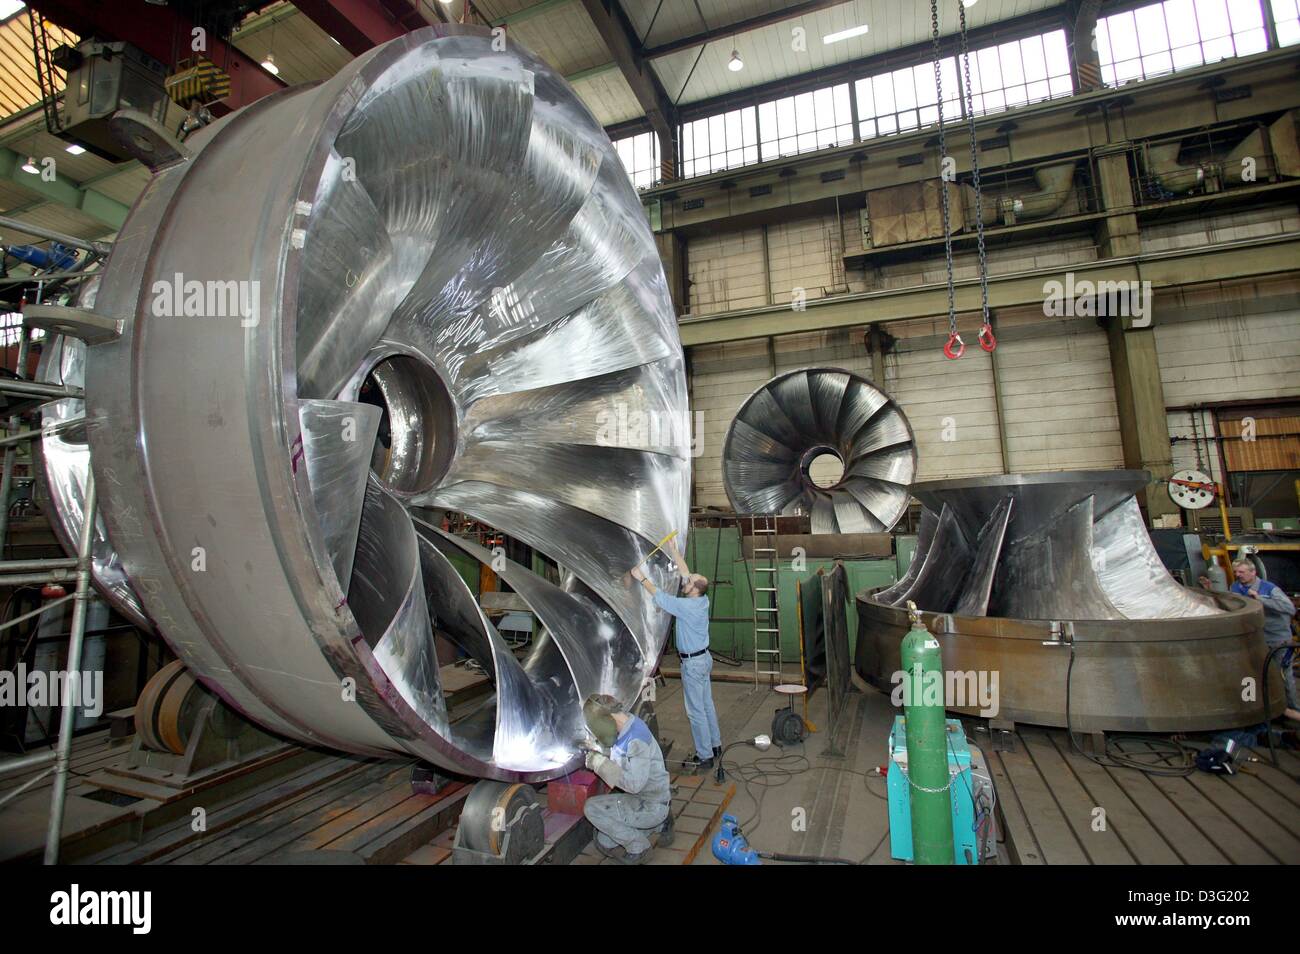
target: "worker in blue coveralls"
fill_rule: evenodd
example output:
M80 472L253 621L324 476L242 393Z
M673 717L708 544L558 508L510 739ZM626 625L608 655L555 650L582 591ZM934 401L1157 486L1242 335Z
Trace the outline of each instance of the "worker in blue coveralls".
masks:
M1258 600L1263 606L1265 619L1264 626L1265 640L1270 649L1293 643L1291 622L1296 613L1295 605L1283 590L1275 584L1259 578L1257 569L1251 560L1238 560L1233 565L1236 581L1231 588L1232 592ZM1292 651L1281 653L1280 665L1284 682L1286 701L1285 717L1300 722L1300 706L1297 701L1297 691L1292 664Z
M631 574L652 594L655 605L676 618L676 647L678 652L686 711L693 735L695 754L687 763L687 769L703 774L713 767L715 758L721 758L721 735L711 689L712 657L709 651L709 581L705 576L691 573L674 541L669 541L665 549L675 562L681 574L682 595L675 597L659 590L640 567L634 568Z
M625 864L641 864L651 851L650 834L662 832L658 844L666 846L672 841L671 785L663 754L653 734L643 720L629 713L613 697L592 695L586 700L583 710L588 729L594 738L581 740L578 745L585 750L587 767L618 792L587 798L583 813L597 831L595 842L598 850L606 856Z

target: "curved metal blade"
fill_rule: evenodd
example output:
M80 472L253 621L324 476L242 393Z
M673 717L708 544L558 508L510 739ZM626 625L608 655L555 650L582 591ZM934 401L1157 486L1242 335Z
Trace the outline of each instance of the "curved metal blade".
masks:
M513 561L494 560L491 552L470 541L417 521L419 531L441 548L449 545L483 563L496 567L494 572L512 588L537 615L564 659L576 689L577 706L591 694L605 694L620 698L633 698L640 687L639 671L643 663L642 653L633 636L615 615L592 599L565 590Z
M818 492L811 503L811 529L813 534L826 533L837 533L836 512L830 497Z
M435 732L445 737L448 731L446 712L432 636L419 547L408 515L400 503L383 490L373 476L365 486L349 589L348 607L390 684Z
M1095 522L1093 530L1096 553L1095 566L1097 578L1108 599L1124 617L1134 619L1175 618L1216 615L1221 611L1211 596L1181 585L1171 577L1152 544L1136 498L1131 497Z
M953 612L959 615L986 615L995 576L1014 500L1009 495L996 509L980 532L974 558Z
M831 443L838 441L837 425L842 403L845 397L850 378L847 373L826 371L808 373L811 401L817 425L814 435L819 440Z
M476 352L455 369L454 391L465 405L489 396L536 389L591 378L673 357L678 346L664 334L646 334L647 326L662 325L661 316L647 311L651 303L657 303L660 290L667 294L661 263L657 258L645 262L631 273L624 284L611 289L574 312L501 347Z
M873 597L876 601L890 605L897 605L911 588L920 572L933 541L938 525L938 517L929 508L922 510L918 528L916 548L911 563L903 576L891 586L880 591Z
M847 490L835 490L831 494L837 525L840 533L857 533L882 532L885 526L866 510L858 500Z
M853 440L848 456L849 464L855 463L864 457L886 448L911 442L913 438L905 418L897 408L891 407L874 416Z
M658 540L673 523L678 501L688 495L687 476L675 458L627 448L484 442L465 445L443 481L444 487L467 481L477 481L546 496L628 528L646 538ZM624 488L631 486L653 489L647 492L629 495ZM415 497L417 505L437 494L437 490L429 498Z
M345 172L344 160L331 149L305 231L304 247L310 246L311 253L304 256L296 316L297 372L300 398L334 398L373 345L379 340L398 301L398 283L392 273L394 252L382 218L361 181Z
M778 404L805 441L816 433L817 424L812 405L811 391L807 371L800 371L778 379L770 385L771 391Z
M294 458L294 467L305 464L324 541L343 594L348 592L373 450L382 412L375 405L338 401L310 400L299 403L299 418L301 429L301 456Z
M940 513L930 545L926 550L923 561L919 550L913 562L921 561L920 569L908 587L893 601L897 604L914 601L918 609L938 613L948 613L960 588L972 555L971 547L951 510L946 507Z
M673 357L577 382L568 382L532 390L497 395L475 402L465 413L459 430L466 441L531 442L630 448L672 455L684 460L690 458L691 429L689 416L678 410L686 404L679 359Z
M851 464L846 470L847 477L859 476L878 479L899 485L904 488L909 487L915 474L915 453L911 445L873 452L862 457Z
M788 448L799 446L804 439L794 424L781 408L771 393L761 389L742 409L737 417L738 421L770 437L773 442Z
M863 381L854 380L850 384L841 408L838 430L840 437L839 448L842 454L849 455L854 439L871 418L889 403L889 398L884 392Z
M1044 620L1087 620L1124 618L1122 614L1108 598L1097 577L1093 544L1093 497L1089 496L1009 548L1000 563L995 585L995 615Z
M608 520L546 496L480 482L464 482L440 489L433 503L471 515L542 552L573 573L611 607L637 637L644 659L657 658L670 618L657 609L639 586L634 588L626 572L653 550L656 543ZM678 574L666 557L654 556L645 568L658 587L675 593Z

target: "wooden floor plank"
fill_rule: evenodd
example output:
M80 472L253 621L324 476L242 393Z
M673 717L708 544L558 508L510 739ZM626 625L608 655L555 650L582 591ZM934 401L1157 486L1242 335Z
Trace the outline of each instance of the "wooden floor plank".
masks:
M70 765L70 777L77 778L88 774L130 751L130 745L112 745L105 731L102 739L82 737L75 740ZM51 766L43 766L18 773L0 776L0 795L20 785L47 770ZM35 791L51 786L53 776L49 775L27 791ZM15 756L5 753L0 758L11 758ZM35 748L32 752L41 751Z
M268 811L308 796L322 787L362 771L370 762L349 756L338 756L304 766L301 770L279 780L269 788L256 788L241 792L235 799L208 812L206 817L207 829L201 833L193 831L190 817L186 816L171 825L157 829L142 843L125 843L87 860L87 864L140 864L177 851L185 846L216 838L220 834Z
M332 817L319 827L295 840L289 850L296 851L331 850L345 850L343 844L355 844L355 840L349 840L354 835L364 839L368 831L375 831L376 827L382 827L384 816L391 812L403 819L411 814L411 806L403 806L417 797L410 787L408 772L398 771L386 776L382 790L340 812L334 812Z
M1014 751L1002 751L998 753L1010 779L1046 864L1089 864L1089 857L1079 843L1061 809L1032 759L1027 753L1023 739L1017 736Z
M359 848L358 853L363 855L369 864L389 863L408 854L417 845L431 846L434 838L443 832L454 828L464 802L472 789L471 785L456 783L458 787L445 789L436 796L417 796L426 803L424 808L401 824L388 829Z
M1153 822L1103 767L1073 751L1064 732L1044 733L1045 738L1067 762L1094 804L1105 809L1106 826L1115 833L1138 864L1181 864L1182 860Z
M302 798L263 814L231 831L220 833L216 839L206 840L195 848L159 859L162 863L189 864L207 864L254 844L261 838L272 842L267 852L252 852L254 859L278 848L303 832L319 826L319 814L337 803L353 797L365 797L391 770L391 763L383 762L368 766L360 772L323 786Z
M279 826L271 833L258 833L252 838L241 832L236 835L243 843L237 850L222 855L211 863L219 864L252 864L279 852L320 850L324 844L355 824L353 813L359 808L394 791L399 783L407 786L403 795L410 795L407 766L392 767L392 763L383 763L391 769L362 787L330 799L324 805L305 815L300 815L292 824ZM339 819L350 819L341 823Z

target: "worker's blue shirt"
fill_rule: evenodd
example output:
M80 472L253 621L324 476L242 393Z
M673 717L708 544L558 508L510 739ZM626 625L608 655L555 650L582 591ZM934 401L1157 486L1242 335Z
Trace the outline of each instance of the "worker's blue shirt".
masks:
M656 606L675 617L677 621L676 644L679 653L694 653L709 648L709 600L707 596L691 597L675 597L667 595L661 588L654 593L654 602Z
M1285 592L1275 584L1266 580L1258 580L1253 584L1257 589L1258 598L1264 609L1265 615L1264 633L1267 641L1273 645L1291 641L1291 618L1296 614L1296 608ZM1232 592L1247 597L1251 588L1240 582L1234 582L1231 588Z

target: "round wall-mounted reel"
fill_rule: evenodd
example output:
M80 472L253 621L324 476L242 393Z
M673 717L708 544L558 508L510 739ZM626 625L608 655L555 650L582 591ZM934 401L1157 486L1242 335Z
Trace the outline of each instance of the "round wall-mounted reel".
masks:
M1209 476L1200 471L1191 469L1177 471L1170 480L1168 486L1171 499L1182 508L1190 510L1202 509L1213 503L1218 488Z

